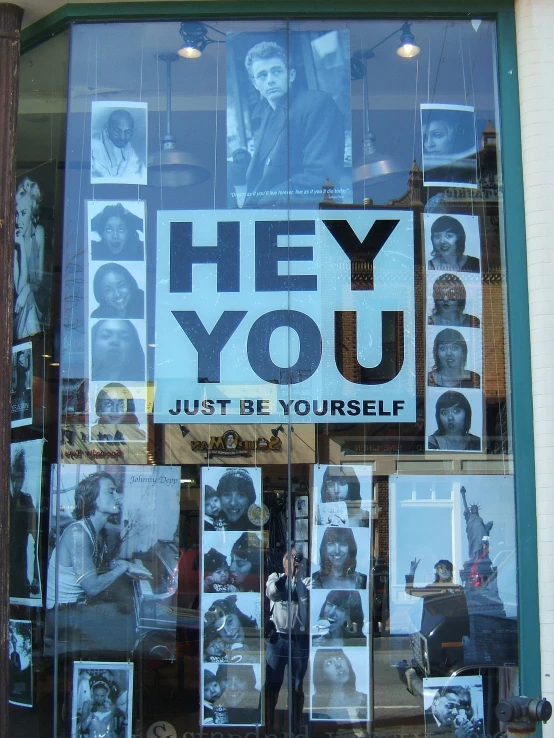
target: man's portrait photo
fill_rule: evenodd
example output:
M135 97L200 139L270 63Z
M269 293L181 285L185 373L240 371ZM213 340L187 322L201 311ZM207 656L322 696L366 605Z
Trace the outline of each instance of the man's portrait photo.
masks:
M10 489L10 603L38 607L42 607L42 594L38 551L40 526L43 439L11 444Z
M425 186L477 188L476 129L475 112L472 106L437 104L421 104L422 155L424 182Z
M138 102L96 101L92 103L91 126L91 184L105 184L110 183L147 185L147 104Z
M483 689L481 676L457 676L453 677L432 677L423 679L426 736L443 735L455 738L477 738L484 735Z
M260 34L256 33L229 34L227 38L227 178L229 207L262 208L315 207L324 199L324 192L337 202L352 202L349 39L348 32L331 31L322 33L310 32Z

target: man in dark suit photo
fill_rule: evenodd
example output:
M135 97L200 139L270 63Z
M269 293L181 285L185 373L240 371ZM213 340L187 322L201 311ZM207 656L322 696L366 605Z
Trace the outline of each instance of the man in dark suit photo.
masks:
M278 43L265 41L254 45L246 55L245 64L251 82L261 96L261 121L255 137L255 148L246 175L246 192L245 207L287 207L290 203L312 206L323 200L322 188L327 179L338 188L344 165L345 137L343 116L333 97L324 91L301 89L296 81L296 70L288 64L286 52Z

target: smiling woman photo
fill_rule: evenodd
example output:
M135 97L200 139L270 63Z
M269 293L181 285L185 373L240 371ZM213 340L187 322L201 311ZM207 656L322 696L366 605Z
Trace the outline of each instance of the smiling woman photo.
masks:
M479 389L480 385L480 375L466 369L467 356L468 352L467 344L462 334L456 330L448 328L439 332L434 339L433 354L434 365L428 376L428 385L436 387L454 387Z
M433 434L428 437L428 449L433 450L458 451L481 451L481 439L477 436L470 433L472 418L471 406L468 400L462 393L452 390L444 393L440 396L436 404L436 416L437 428Z
M129 271L121 265L114 263L100 265L95 275L93 282L93 294L99 306L91 313L91 318L133 318L138 319L144 317L144 292L139 288L135 279Z
M367 585L367 575L356 571L357 557L357 544L352 530L348 528L329 527L325 529L320 548L320 570L315 572L312 576L312 589L365 589Z
M443 270L478 273L480 269L479 259L465 254L466 236L465 230L459 220L449 215L444 215L436 219L431 226L431 240L432 250L430 259L427 266L429 270Z

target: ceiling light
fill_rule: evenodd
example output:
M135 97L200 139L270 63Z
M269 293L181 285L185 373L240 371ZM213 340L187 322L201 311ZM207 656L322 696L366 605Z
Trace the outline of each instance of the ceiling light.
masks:
M412 58L418 55L421 51L420 47L415 44L415 38L411 31L411 24L406 22L402 25L400 40L400 45L396 53L403 58Z

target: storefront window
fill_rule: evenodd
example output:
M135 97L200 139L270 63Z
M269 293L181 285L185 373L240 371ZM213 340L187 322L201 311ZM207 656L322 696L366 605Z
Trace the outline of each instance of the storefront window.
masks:
M517 559L506 335L505 282L494 22L477 20L282 20L76 24L71 29L67 120L56 110L66 136L63 193L57 199L55 153L20 154L16 209L13 395L10 681L14 734L69 735L73 738L264 735L441 733L460 738L498 733L494 705L517 690ZM20 141L28 143L34 111L22 96ZM63 238L55 235L63 199Z

